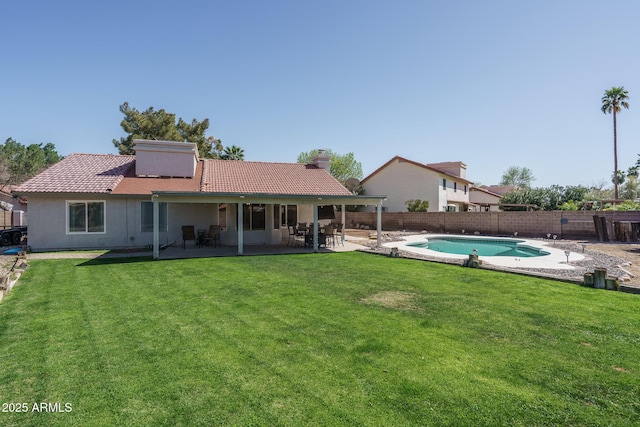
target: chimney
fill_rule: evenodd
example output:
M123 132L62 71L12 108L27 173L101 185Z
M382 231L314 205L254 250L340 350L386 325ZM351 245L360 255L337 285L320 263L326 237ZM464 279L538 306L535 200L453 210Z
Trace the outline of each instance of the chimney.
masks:
M318 149L318 153L312 160L312 164L315 165L320 168L324 169L329 173L330 173L331 161L331 156L326 154L325 150L323 149Z
M196 143L169 141L143 140L134 139L134 147L136 154L136 176L177 177L194 178L198 161L198 154Z

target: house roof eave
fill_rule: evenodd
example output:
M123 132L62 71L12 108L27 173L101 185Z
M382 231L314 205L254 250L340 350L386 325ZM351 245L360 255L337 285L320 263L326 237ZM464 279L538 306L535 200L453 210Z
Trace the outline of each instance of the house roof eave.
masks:
M388 166L393 162L397 160L405 163L409 163L424 169L431 171L466 184L473 184L473 181L468 180L464 178L448 173L436 168L431 167L425 164L420 163L400 156L395 156L385 163L370 174L361 181L362 185L372 177L377 174Z
M233 192L227 193L205 192L186 192L164 191L154 191L151 198L157 198L158 201L163 201L179 203L248 203L289 204L293 203L308 204L326 204L367 205L376 204L386 200L386 196L337 195L291 194L257 193L239 193Z

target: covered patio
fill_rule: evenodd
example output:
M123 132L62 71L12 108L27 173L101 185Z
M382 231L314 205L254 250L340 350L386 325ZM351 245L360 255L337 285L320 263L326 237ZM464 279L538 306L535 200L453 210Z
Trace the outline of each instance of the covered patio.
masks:
M221 193L154 191L151 198L153 203L153 258L158 259L206 256L221 256L275 253L331 252L340 250L339 245L325 249L318 244L321 226L319 222L319 206L341 206L341 219L333 222L345 223L345 205L373 205L377 207L377 246L381 245L382 235L381 218L383 196L332 195L328 194L302 194L298 195L247 193ZM171 204L209 204L216 207L223 204L234 209L227 209L227 227L222 244L218 247L195 247L188 249L169 247L160 252L159 207L160 203ZM309 248L301 247L287 247L283 240L281 224L275 218L281 205L311 206L313 214L313 219L309 231L312 244ZM265 215L266 221L265 228L258 230L245 230L244 206L262 205L271 215ZM211 224L219 225L219 218L215 214L211 219ZM344 241L344 234L338 238ZM182 250L183 256L177 253Z

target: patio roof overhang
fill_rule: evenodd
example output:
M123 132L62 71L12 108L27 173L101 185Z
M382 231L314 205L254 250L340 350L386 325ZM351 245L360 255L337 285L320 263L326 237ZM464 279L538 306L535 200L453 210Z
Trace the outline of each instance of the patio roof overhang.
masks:
M276 204L307 204L330 205L377 205L386 199L386 196L335 195L315 194L304 194L296 195L280 194L258 193L223 193L189 192L153 191L152 197L160 202L179 203L253 203Z

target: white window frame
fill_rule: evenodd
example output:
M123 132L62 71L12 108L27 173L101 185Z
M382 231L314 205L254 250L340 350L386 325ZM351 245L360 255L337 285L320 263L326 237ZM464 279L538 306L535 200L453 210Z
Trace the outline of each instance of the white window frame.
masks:
M106 234L107 230L106 221L107 216L106 209L106 200L67 200L65 206L65 216L66 222L65 226L67 235L85 235ZM79 204L84 202L85 206L85 231L70 231L69 226L69 208L70 204ZM103 212L102 225L103 231L88 231L88 210L87 208L89 203L103 203Z

